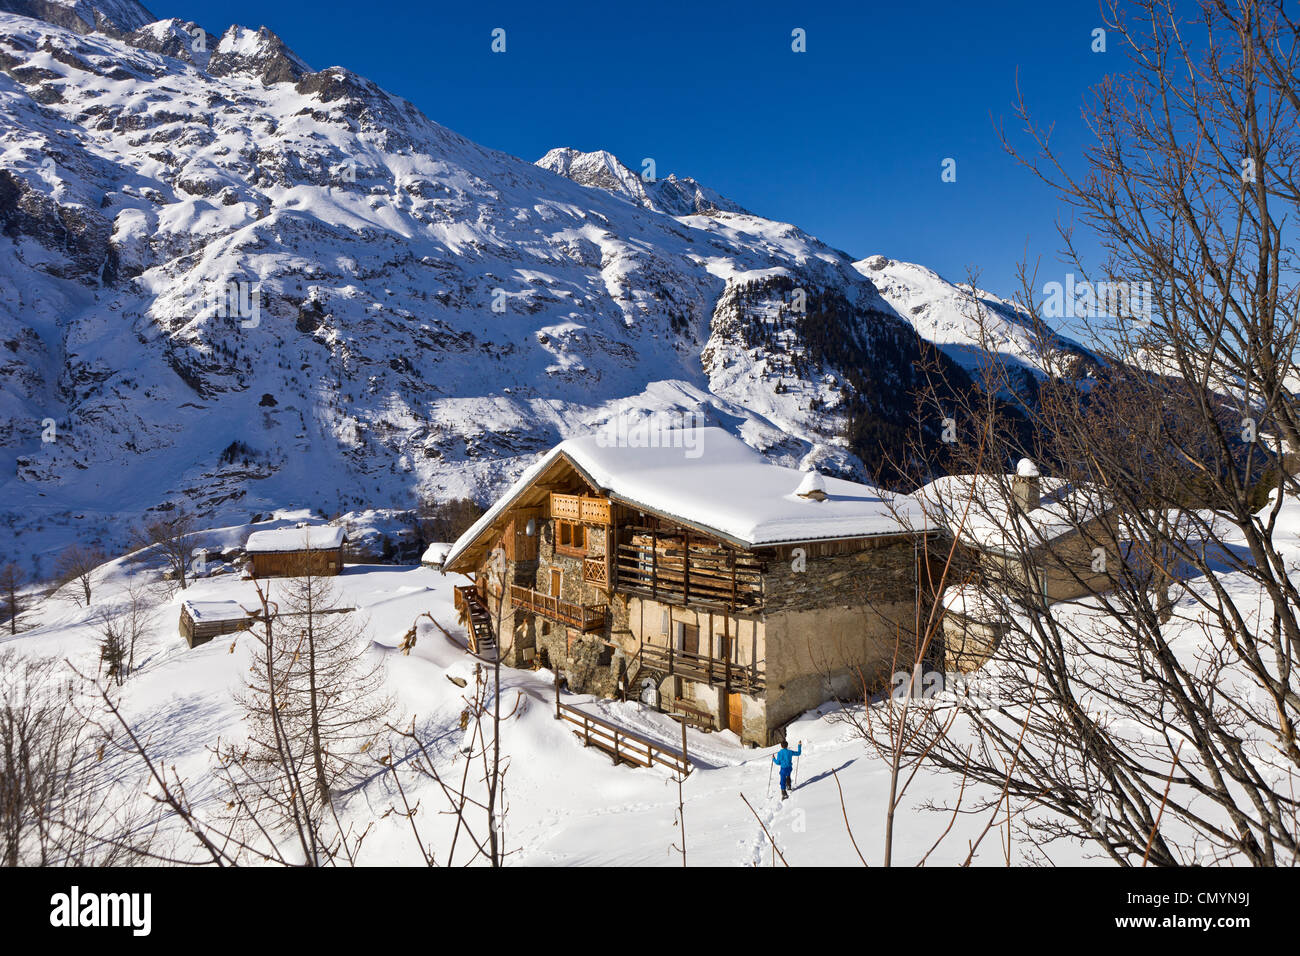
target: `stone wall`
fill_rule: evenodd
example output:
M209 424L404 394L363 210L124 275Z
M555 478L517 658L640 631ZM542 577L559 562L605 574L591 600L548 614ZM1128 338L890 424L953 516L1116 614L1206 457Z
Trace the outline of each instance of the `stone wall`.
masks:
M1106 532L1099 527L1090 529L1086 527L1083 531L1074 531L1039 547L1032 553L1032 564L1044 585L1049 602L1069 600L1114 589L1115 582L1112 576L1122 558L1106 543ZM1005 575L1010 581L1020 585L1025 583L1025 562L1017 555L1006 557L990 552L984 556L985 568L994 575ZM1105 549L1105 570L1093 571L1094 557L1093 550L1098 547Z
M516 629L527 634L539 658L545 650L545 660L551 667L563 670L573 692L614 696L617 692L622 663L605 643L608 635L603 632L584 633L543 617L520 612L519 617L526 620ZM555 523L552 518L538 523L538 559L529 579L522 584L542 594L551 595L551 570L558 569L561 573L560 599L571 603L592 605L608 603L604 588L583 581L583 558L557 553L555 546ZM606 529L587 526L588 553L604 554ZM619 602L616 600L610 610L617 620Z
M951 611L944 614L942 632L944 644L945 673L968 673L980 669L993 654L1006 630L1006 626L995 622L982 622Z
M915 541L909 536L870 540L864 550L848 551L842 546L822 550L809 546L802 557L792 548L775 549L764 578L767 648L766 723L770 740L780 726L797 715L832 699L856 699L887 686L894 669L910 670L915 654L914 634L917 594Z
M889 603L914 600L916 585L915 560L915 540L910 536L858 540L851 546L804 545L774 548L765 554L767 566L763 582L765 611L769 614L856 603L869 596L871 600Z

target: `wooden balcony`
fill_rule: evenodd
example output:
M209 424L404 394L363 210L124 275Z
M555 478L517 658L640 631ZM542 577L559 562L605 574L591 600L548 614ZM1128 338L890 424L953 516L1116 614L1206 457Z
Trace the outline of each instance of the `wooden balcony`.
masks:
M615 587L618 591L635 593L665 603L723 609L755 611L761 609L763 562L751 555L692 535L634 531L618 544Z
M512 607L538 614L552 621L588 632L603 629L607 618L608 609L606 605L579 605L517 585L512 585L510 595Z
M583 562L583 578L584 582L600 587L604 587L609 583L605 556L586 557Z
M550 517L557 519L606 526L610 525L610 503L608 499L576 495L552 493L550 497Z
M658 670L664 673L706 683L712 686L727 686L732 691L754 695L762 693L765 685L764 674L754 666L746 666L671 647L643 644L639 652L643 666Z

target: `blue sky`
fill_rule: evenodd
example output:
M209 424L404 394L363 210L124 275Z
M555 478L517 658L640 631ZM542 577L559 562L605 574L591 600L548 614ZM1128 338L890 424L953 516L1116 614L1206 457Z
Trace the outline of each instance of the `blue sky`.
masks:
M417 104L431 118L478 142L532 161L554 146L607 149L638 170L644 157L655 158L658 174L690 175L763 216L794 223L857 258L877 253L924 264L955 280L977 267L984 287L1007 295L1017 290L1016 265L1021 258L1041 259L1039 284L1064 275L1054 223L1060 211L1056 196L1001 150L994 122L1010 118L1018 66L1022 88L1040 119L1055 123L1054 144L1076 160L1085 144L1079 111L1090 85L1126 64L1115 36L1105 53L1092 53L1092 30L1102 24L1096 0L1020 2L785 3L753 2L401 3L386 1L155 0L146 4L158 16L181 16L220 34L230 23L271 28L314 68L344 65ZM791 51L791 30L806 30L807 53ZM506 53L491 53L491 32L506 29ZM941 182L942 162L956 159L956 183Z

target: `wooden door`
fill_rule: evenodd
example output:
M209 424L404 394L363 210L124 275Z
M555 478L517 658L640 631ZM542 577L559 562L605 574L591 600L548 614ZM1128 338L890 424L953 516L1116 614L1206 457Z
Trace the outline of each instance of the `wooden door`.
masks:
M684 653L699 655L699 627L696 625L688 625L682 624L682 634L681 649Z
M728 694L728 714L727 727L739 736L743 734L743 706L742 695L738 693Z
M560 570L556 569L550 569L550 594L555 597L560 598L562 581L562 574Z

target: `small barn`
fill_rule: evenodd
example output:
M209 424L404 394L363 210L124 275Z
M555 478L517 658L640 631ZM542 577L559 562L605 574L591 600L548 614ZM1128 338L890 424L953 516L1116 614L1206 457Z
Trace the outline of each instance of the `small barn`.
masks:
M255 578L313 575L318 576L339 575L343 566L343 546L347 538L344 528L331 526L307 526L258 531L250 534L245 547L250 575Z
M221 635L248 629L252 621L251 614L234 600L214 601L196 601L184 600L181 605L179 631L191 648L204 644Z
M448 552L452 549L452 543L433 543L424 552L421 559L421 565L441 572Z

